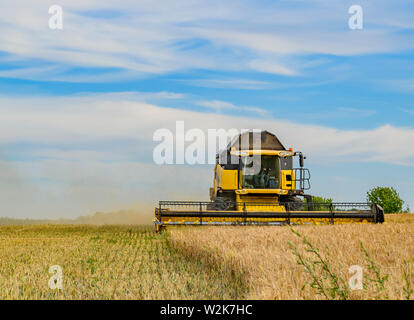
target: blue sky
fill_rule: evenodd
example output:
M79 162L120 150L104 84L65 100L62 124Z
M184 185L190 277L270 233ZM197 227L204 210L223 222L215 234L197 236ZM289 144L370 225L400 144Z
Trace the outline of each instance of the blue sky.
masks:
M3 129L0 138L0 215L19 217L74 217L81 214L130 208L141 208L143 202L150 208L158 199L207 198L212 176L212 166L156 166L152 163L153 133L158 127L174 128L175 120L186 120L186 125L203 129L225 127L267 129L277 134L285 144L306 152L309 157L308 166L313 171L312 193L331 197L339 201L363 201L368 188L379 185L396 187L409 206L414 207L414 147L414 10L408 1L271 1L122 1L58 1L63 10L63 30L48 29L50 1L6 0L0 4L0 121ZM355 4L363 8L363 30L350 30L348 8Z

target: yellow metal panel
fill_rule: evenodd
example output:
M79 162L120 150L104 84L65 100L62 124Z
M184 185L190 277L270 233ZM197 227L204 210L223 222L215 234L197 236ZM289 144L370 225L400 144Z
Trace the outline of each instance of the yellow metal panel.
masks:
M234 190L238 188L237 181L238 174L238 170L222 170L221 183L221 185L220 185L223 190Z
M281 183L282 189L287 190L295 190L296 186L295 185L295 171L293 170L281 170ZM291 181L288 181L287 176L291 175Z
M280 194L285 195L283 194L288 194L288 192L287 190L277 189L240 189L235 191L237 195L238 194L242 195L251 194L256 194L254 193L261 194Z
M244 203L239 205L238 206L237 211L243 211L245 210L251 212L257 211L280 212L286 212L285 207L279 204L279 196L268 197L270 196L262 196L258 195L256 196L248 195L250 196L245 196L237 194L237 199L236 199L238 203Z

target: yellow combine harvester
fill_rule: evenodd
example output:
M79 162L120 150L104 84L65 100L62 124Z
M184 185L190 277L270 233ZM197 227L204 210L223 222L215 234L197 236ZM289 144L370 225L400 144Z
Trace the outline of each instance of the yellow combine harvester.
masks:
M274 225L297 224L332 224L355 223L384 223L384 211L379 205L372 203L316 203L312 201L312 196L304 193L310 188L310 171L304 167L304 157L302 153L285 148L276 136L266 131L258 133L248 132L241 134L228 144L228 148L217 155L214 171L214 184L210 191L210 202L184 201L160 201L158 206L155 210L155 223L157 232L170 225ZM295 156L299 161L299 167L295 169L293 165Z

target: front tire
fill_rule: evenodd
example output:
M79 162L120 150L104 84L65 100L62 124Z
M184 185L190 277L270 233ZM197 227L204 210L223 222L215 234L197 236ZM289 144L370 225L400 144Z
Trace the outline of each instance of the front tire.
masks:
M281 202L284 202L286 210L291 211L302 211L303 209L304 204L302 200L298 197L292 196L288 196L281 199Z

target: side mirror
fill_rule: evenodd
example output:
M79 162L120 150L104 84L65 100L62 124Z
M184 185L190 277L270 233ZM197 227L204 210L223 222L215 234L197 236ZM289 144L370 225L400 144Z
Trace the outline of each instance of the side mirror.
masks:
M304 160L305 158L302 153L300 153L299 158L299 163L301 168L304 167Z

